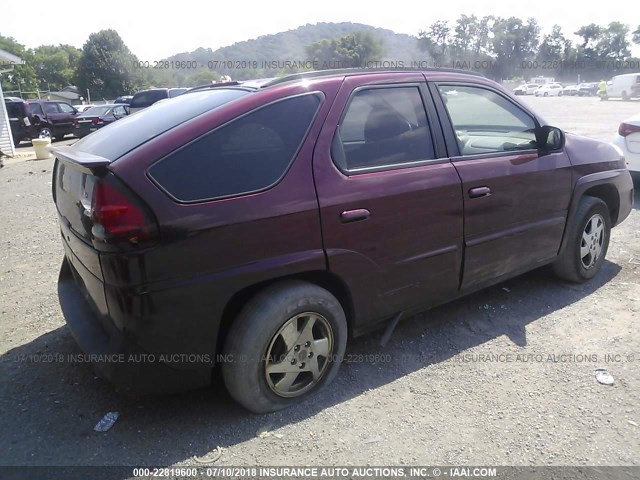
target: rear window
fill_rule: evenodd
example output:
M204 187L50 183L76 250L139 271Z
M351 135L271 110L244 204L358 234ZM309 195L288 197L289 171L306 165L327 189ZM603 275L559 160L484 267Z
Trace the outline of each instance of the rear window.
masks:
M185 94L153 106L138 113L124 118L83 138L74 144L72 148L91 154L103 157L113 161L117 159L126 153L170 129L195 117L241 97L251 94L248 90L234 89L215 89Z
M185 88L177 88L175 89L170 89L169 92L169 97L172 98L176 97L184 93L189 89Z
M7 111L8 117L11 118L19 118L23 117L22 109L19 103L5 103Z
M321 95L312 93L281 100L251 112L194 141L155 164L149 170L150 177L172 197L183 202L194 202L226 197L259 191L274 186L285 173L295 156L313 120L321 102Z
M86 110L81 114L84 116L97 116L104 115L108 114L112 107L110 106L102 106L98 107L92 107Z
M148 107L158 101L163 99L168 98L168 90L150 90L136 93L133 98L130 104L131 108L144 108Z

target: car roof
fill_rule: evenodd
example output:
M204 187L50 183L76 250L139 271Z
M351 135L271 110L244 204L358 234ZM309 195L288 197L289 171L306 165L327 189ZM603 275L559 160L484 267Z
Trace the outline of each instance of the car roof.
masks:
M403 68L369 68L365 69L359 68L348 68L344 69L324 70L298 73L289 75L282 77L273 79L262 84L260 88L267 88L282 84L291 82L321 78L339 77L361 75L370 75L378 73L382 74L397 73L453 73L485 78L481 73L458 69L437 68L427 69Z

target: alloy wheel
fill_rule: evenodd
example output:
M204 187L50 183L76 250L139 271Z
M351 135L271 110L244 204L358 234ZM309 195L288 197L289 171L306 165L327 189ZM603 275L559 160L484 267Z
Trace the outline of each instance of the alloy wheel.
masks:
M604 218L599 214L594 214L586 223L581 239L580 252L580 256L582 264L585 269L589 269L593 267L599 259L602 252L605 238L604 227Z
M312 312L306 312L297 315L287 320L274 336L267 349L265 359L265 372L267 383L273 392L282 397L297 397L310 390L321 381L327 371L331 356L334 350L334 337L332 329L327 319L318 313Z

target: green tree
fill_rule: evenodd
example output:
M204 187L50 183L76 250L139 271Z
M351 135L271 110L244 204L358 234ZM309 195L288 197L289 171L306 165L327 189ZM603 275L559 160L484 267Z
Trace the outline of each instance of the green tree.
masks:
M194 71L188 75L182 83L180 83L181 86L192 87L209 84L216 81L220 80L220 75L214 71L210 70L206 68L202 68Z
M606 59L619 60L623 60L630 57L629 42L627 36L629 32L629 28L625 25L619 22L612 22L605 28L600 29L600 34L596 46L596 50L598 57Z
M420 48L425 51L436 61L441 62L445 61L447 52L450 42L451 29L446 21L437 21L429 26L428 30L419 32L418 38Z
M540 29L535 19L531 18L525 23L520 19L515 17L505 18L497 18L493 26L494 36L492 40L492 47L497 63L495 74L496 78L509 78L522 66L522 62L533 58L538 50Z
M308 58L319 63L321 68L352 67L364 67L370 65L370 62L376 61L381 59L384 52L384 48L382 42L373 34L366 32L356 32L333 40L325 39L310 44L305 48Z
M638 44L640 44L640 26L639 24L637 28L632 34L632 39L633 43Z
M88 89L92 98L113 98L119 95L131 93L140 88L144 82L141 70L136 68L137 57L132 54L119 35L115 30L107 29L90 35L82 50L82 56L79 63L76 78L77 85L82 93Z
M552 61L567 60L570 55L572 46L571 42L563 34L559 25L554 25L551 33L544 36L539 48L538 59L542 61Z
M13 67L13 72L1 76L3 90L8 91L13 91L17 90L26 91L35 91L38 87L37 77L33 65L33 55L31 51L26 49L23 45L19 43L13 38L0 35L0 49L17 56L26 62L24 65L17 65Z
M48 46L44 45L34 49L34 67L42 88L46 88L52 90L59 90L72 84L80 59L82 55L82 51L70 45Z

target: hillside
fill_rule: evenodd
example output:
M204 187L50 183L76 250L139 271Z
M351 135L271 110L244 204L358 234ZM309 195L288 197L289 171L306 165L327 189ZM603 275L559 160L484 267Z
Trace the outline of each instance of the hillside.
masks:
M404 34L397 34L392 31L367 25L346 22L344 23L328 23L308 24L289 31L259 37L214 50L207 48L200 48L192 52L177 54L168 58L169 61L197 61L199 65L208 66L219 73L229 75L235 79L275 76L284 73L289 73L296 70L283 65L284 61L295 62L303 62L308 60L305 51L306 46L319 40L338 38L356 32L373 33L384 45L384 54L382 60L407 61L425 58L425 53L419 51L416 37Z

